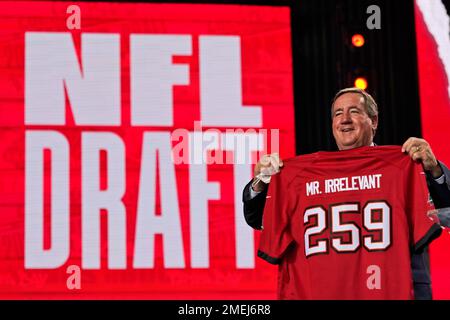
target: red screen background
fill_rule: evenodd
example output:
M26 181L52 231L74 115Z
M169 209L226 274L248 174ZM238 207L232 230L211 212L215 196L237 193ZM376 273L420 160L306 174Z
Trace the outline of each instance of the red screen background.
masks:
M189 164L175 165L181 225L186 268L168 269L163 266L162 239L156 235L154 268L139 270L132 268L142 137L143 131L172 131L180 127L193 131L195 121L200 121L199 35L239 36L241 41L242 93L242 105L262 106L262 128L275 128L280 130L280 155L285 158L295 155L290 18L289 8L259 6L182 4L81 3L77 3L81 10L81 30L68 30L66 26L67 8L72 3L54 2L1 2L0 21L0 125L0 209L2 216L0 226L0 298L40 298L196 299L275 299L276 268L255 257L254 268L243 269L236 267L235 218L235 204L242 214L241 202L237 203L243 186L234 186L232 163L208 165L208 181L220 183L220 199L208 203L210 254L209 268L199 269L190 267L190 250L189 195L200 191L188 176ZM25 32L71 32L79 60L82 33L114 33L120 35L121 101L122 124L117 127L99 128L76 126L69 112L64 126L26 126L24 120ZM80 195L81 133L96 130L112 132L121 137L126 149L126 192L123 199L127 212L127 270L109 270L107 266L107 225L104 216L101 223L101 268L97 270L81 270L81 290L69 290L66 284L68 277L67 266L81 266L81 200ZM65 135L70 144L70 254L66 264L56 269L24 269L24 196L25 130L55 130ZM174 125L170 127L142 128L130 126L130 33L149 34L182 34L192 36L192 55L174 57L173 62L189 65L189 85L173 87ZM49 214L46 210L44 228L46 245L50 245ZM258 244L258 235L256 231L254 244ZM70 101L66 98L66 106L69 111Z
M438 44L429 29L425 22L423 14L416 3L415 13L416 17L416 26L420 96L422 127L423 138L429 142L437 158L448 166L450 163L450 150L448 147L448 143L450 136L450 98L447 89L449 81L437 48ZM450 250L450 239L449 234L444 232L442 236L433 242L430 246L430 265L432 278L433 298L438 299L450 299Z

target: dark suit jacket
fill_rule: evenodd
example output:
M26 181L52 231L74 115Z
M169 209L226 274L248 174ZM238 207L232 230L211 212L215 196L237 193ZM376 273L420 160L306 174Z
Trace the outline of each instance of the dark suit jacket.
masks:
M415 298L419 300L432 299L431 281L429 263L428 249L427 247L420 252L412 252L411 267L412 265ZM261 230L263 213L267 192L267 187L252 199L250 193L250 188L252 181L250 181L245 187L243 191L244 215L246 221L248 225L257 230ZM426 173L428 188L436 208L450 207L450 171L443 163L439 162L445 176L445 180L444 184L438 184L433 178L429 172Z

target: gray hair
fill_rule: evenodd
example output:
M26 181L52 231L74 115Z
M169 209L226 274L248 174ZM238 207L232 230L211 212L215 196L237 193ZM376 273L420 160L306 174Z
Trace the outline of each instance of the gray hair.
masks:
M364 97L364 102L365 110L369 117L372 119L377 116L378 116L378 107L375 101L371 95L365 91L361 89L354 87L350 87L352 88L346 88L339 91L335 96L332 103L331 114L332 118L333 116L333 107L336 100L342 95L348 93L357 93Z

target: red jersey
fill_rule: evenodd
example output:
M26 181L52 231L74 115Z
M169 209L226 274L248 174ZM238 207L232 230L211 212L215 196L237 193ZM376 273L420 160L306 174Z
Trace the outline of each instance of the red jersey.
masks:
M268 191L263 217L263 230L261 235L258 256L273 264L279 264L278 295L280 299L413 299L411 263L411 250L419 250L440 234L441 228L427 217L428 203L428 193L425 176L421 165L416 163L397 146L382 146L378 147L363 147L337 152L320 152L284 160L284 167L279 174L273 176Z

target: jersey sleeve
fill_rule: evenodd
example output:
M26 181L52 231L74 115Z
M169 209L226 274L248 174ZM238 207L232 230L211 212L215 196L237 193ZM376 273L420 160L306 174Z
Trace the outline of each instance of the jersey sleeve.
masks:
M421 165L417 163L413 163L408 177L406 190L408 191L406 198L407 201L406 206L407 214L409 215L410 227L412 237L414 251L420 251L441 234L442 230L440 226L432 221L427 215L428 210L432 209L432 206L428 204L429 195L427 187L425 175Z
M279 264L286 249L293 240L290 229L290 224L289 215L291 210L289 205L290 199L288 188L283 185L283 181L282 172L273 176L269 185L266 201L263 214L263 227L259 245L258 256L263 259L272 264Z

